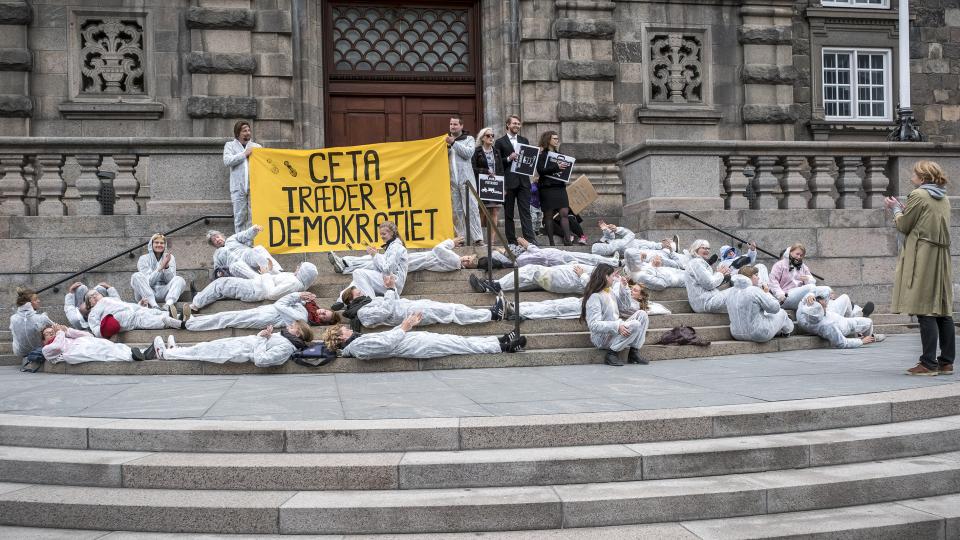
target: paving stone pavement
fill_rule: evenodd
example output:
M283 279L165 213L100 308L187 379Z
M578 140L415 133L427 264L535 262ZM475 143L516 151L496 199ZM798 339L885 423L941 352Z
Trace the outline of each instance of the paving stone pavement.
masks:
M920 354L918 335L892 335L884 343L851 350L815 350L660 361L647 366L610 367L603 365L589 365L354 374L201 376L87 376L21 373L14 366L0 367L0 412L13 414L119 418L263 420L309 420L497 416L576 413L723 405L850 395L947 384L960 380L955 377L910 377L902 374Z

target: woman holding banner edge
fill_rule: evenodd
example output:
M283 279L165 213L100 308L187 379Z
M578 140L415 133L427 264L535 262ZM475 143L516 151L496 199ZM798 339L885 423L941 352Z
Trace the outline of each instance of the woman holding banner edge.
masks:
M556 210L559 214L559 219L563 234L563 245L572 245L573 237L569 223L569 203L566 190L566 183L549 177L562 172L569 167L568 163L562 162L548 163L548 152L559 152L560 140L559 134L555 131L546 131L540 136L539 145L541 150L536 167L539 178L539 194L541 206L545 219L546 234L550 245L554 245L553 233L554 227L554 221L550 218Z
M480 193L480 174L491 174L497 176L504 176L501 153L494 147L495 137L494 129L485 126L478 134L477 139L478 143L471 161L474 173L478 193ZM494 202L480 201L487 209L492 221L487 223L487 227L495 227L498 222L499 210L504 204ZM492 244L496 235L490 234Z

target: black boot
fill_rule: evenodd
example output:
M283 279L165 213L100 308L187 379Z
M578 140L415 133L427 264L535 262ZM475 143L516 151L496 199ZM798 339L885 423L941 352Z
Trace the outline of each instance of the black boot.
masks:
M611 350L607 350L605 357L604 363L611 366L624 366L623 362L619 358L618 352Z
M641 355L639 349L631 347L629 350L627 361L631 364L638 364L645 365L649 364L649 360L642 356Z
M872 301L868 301L862 308L862 317L869 317L875 310L875 305Z
M513 353L520 352L524 350L527 344L527 339L525 336L521 336L514 340L509 343L507 352Z
M155 347L149 344L145 349L143 349L142 353L143 360L157 360L157 355Z

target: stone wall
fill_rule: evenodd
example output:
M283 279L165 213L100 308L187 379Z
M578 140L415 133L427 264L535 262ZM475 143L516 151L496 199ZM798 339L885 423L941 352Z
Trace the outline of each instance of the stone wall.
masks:
M960 3L956 0L924 0L911 3L911 91L915 117L921 121L920 128L931 142L952 142L960 139Z

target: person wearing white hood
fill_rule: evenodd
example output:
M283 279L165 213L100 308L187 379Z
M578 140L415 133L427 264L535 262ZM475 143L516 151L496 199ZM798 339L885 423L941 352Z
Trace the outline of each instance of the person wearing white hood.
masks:
M39 296L31 289L19 287L16 290L17 295L15 304L17 308L10 318L10 329L12 337L13 352L19 357L24 357L42 345L41 331L44 327L54 324L45 313L37 313L36 310L40 308Z
M582 303L580 321L585 322L589 328L591 342L598 348L606 351L604 363L613 366L624 366L619 359L619 352L629 348L628 362L632 364L648 364L650 361L641 356L639 351L645 340L645 336L649 323L649 317L645 311L637 310L625 320L620 319L622 308L618 293L614 289L614 284L618 278L615 269L611 266L603 264L597 266L591 275L585 288Z
M107 339L96 337L87 332L59 325L52 325L43 329L42 334L44 344L42 351L44 358L51 363L65 362L69 364L75 364L87 362L133 361L132 349L124 343L115 343Z
M581 294L589 278L589 274L594 270L591 265L566 265L549 267L538 265L529 265L518 268L519 284L519 290L523 291L538 290L564 294ZM497 280L491 281L481 279L475 274L470 275L469 282L474 291L478 292L497 293L504 291L512 291L515 285L513 272L509 272Z
M887 337L883 334L873 334L873 323L871 319L864 317L852 317L841 312L843 308L849 306L849 301L845 304L841 302L831 302L827 291L819 290L813 293L808 293L800 303L796 311L797 325L806 332L817 335L826 340L835 348L856 348L870 343L883 341Z
M353 272L353 279L349 286L355 286L371 294L382 295L386 292L383 281L384 276L393 275L395 278L397 294L401 293L403 288L408 271L408 253L403 241L399 238L396 224L391 221L383 221L378 227L379 236L384 243L384 253L379 253L376 247L368 246L367 251L372 258L369 268L360 269Z
M688 300L694 312L699 313L726 313L726 297L731 289L720 290L719 286L729 279L730 268L722 268L714 272L706 258L710 255L710 245L706 240L698 239L691 244L690 251L691 257L686 266L685 284L688 295Z
M565 320L576 319L580 317L582 308L582 300L579 296L539 301L521 301L518 310L513 302L507 301L505 307L505 320L514 320L518 313L522 320L537 320L554 319ZM671 314L670 310L661 304L648 301L648 295L642 285L636 284L628 287L623 285L619 282L615 282L611 290L617 299L618 307L622 316L628 317L639 310L646 311L648 315Z
M80 282L74 282L69 288L64 298L64 310L66 318L72 327L79 330L89 330L89 325L87 321L88 310L86 304L86 295L89 290L88 287ZM105 282L101 282L94 288L106 297L111 297L119 300L120 296L117 290Z
M216 230L209 230L206 236L208 243L216 248L213 257L213 265L215 269L230 268L235 262L242 261L254 270L272 273L278 273L283 271L281 266L262 245L253 246L253 240L262 230L262 226L258 225L253 226L228 237Z
M224 298L240 300L244 302L257 302L265 300L277 300L289 293L305 291L311 286L318 276L318 271L315 265L309 262L300 263L293 274L289 272L256 274L244 263L239 261L230 266L230 273L242 277L225 277L216 279L195 295L190 304L184 304L184 318L189 320L188 313L199 310L216 301Z
M788 335L794 330L794 323L780 306L778 301L769 293L768 285L760 284L758 272L754 267L747 265L739 268L739 274L732 276L732 288L725 301L730 323L731 334L736 340L766 343L778 335Z
M500 337L494 336L465 336L424 332L410 332L422 319L422 313L417 312L407 316L398 326L388 331L362 334L356 332L348 326L343 324L331 326L324 332L323 341L329 351L339 351L340 356L362 359L402 358L427 359L451 355L472 354L491 354L522 351L526 344L526 337L518 337L511 333Z
M139 270L131 276L131 283L134 293L134 300L138 302L145 298L150 308L158 308L157 298L164 298L163 309L169 311L171 316L176 319L177 315L175 304L186 287L186 280L177 274L176 258L166 249L167 245L165 235L156 232L151 238L147 248L147 252L139 258L137 266Z
M267 326L286 327L298 320L307 320L311 323L318 325L339 322L339 317L332 311L320 308L315 311L316 317L309 313L305 304L316 301L316 297L313 293L305 292L292 292L282 297L273 304L260 306L250 309L191 316L185 323L185 329L193 331L216 330L226 328L263 328Z
M223 165L230 168L230 195L233 208L235 227L235 232L239 232L250 225L249 184L249 167L248 160L254 148L260 148L260 145L252 141L252 129L249 122L241 120L234 123L234 132L235 138L224 145L223 154Z
M251 361L258 367L268 367L282 365L297 351L308 347L313 337L312 330L305 320L297 320L275 334L273 326L268 326L256 335L233 337L198 343L191 346L177 346L173 336L169 336L165 345L160 335L154 338L154 347L157 357L162 360L192 360L223 364L227 362L240 363Z
M624 227L620 227L614 224L609 224L599 219L598 224L602 232L601 241L593 244L591 248L592 254L610 257L617 253L623 256L626 249L630 248L648 251L673 250L677 248L671 245L671 240L667 239L659 241L654 241L637 238L635 233Z
M464 245L464 238L458 237L442 241L429 251L408 252L408 273L423 270L437 272L450 272L469 267L471 259L475 268L477 256L473 255L461 256L454 251L455 247ZM352 274L355 270L371 268L373 262L373 256L369 255L357 256L339 256L333 252L328 252L328 259L336 273Z
M633 281L641 284L651 290L659 291L668 288L685 286L685 270L664 265L665 260L658 254L649 259L647 253L636 250L626 249L625 267Z
M124 302L116 298L104 297L96 288L87 292L86 299L88 310L88 316L87 320L91 331L96 337L111 338L118 331L125 331L141 329L182 328L182 320L170 317L168 313L150 308L141 304ZM109 325L110 330L106 331L101 328L101 324L107 317L114 319L120 328L115 328L114 324Z

